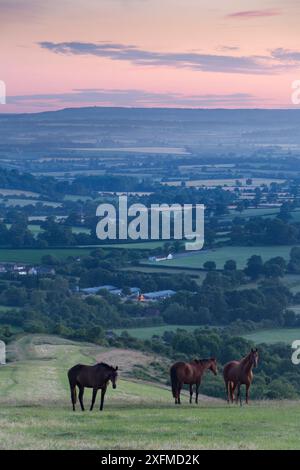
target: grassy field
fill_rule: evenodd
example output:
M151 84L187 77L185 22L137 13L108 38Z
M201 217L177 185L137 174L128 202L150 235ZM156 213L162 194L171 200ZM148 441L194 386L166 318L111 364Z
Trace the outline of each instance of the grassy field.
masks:
M0 262L40 263L42 257L46 255L52 255L61 260L65 259L70 256L76 257L89 254L92 248L80 248L60 249L50 248L48 249L0 249Z
M12 310L19 310L19 307L14 307L2 305L0 305L0 312L6 312Z
M259 331L245 335L243 336L247 339L252 341L257 344L265 343L268 344L272 344L280 342L285 343L291 345L294 340L300 340L300 328L285 328L283 329L268 329Z
M212 399L202 396L199 405L189 405L185 394L182 407L175 407L169 390L165 387L143 382L135 382L125 377L124 365L120 372L121 378L116 390L108 389L104 411L100 413L97 408L92 412L71 412L66 374L68 367L78 362L93 363L96 357L100 360L110 355L116 361L116 351L120 359L127 352L127 361L134 352L114 350L108 351L90 344L72 342L55 337L34 335L23 337L10 347L9 356L12 361L6 366L0 367L0 449L183 449L300 449L299 431L300 407L298 402L253 402L249 407L229 406L221 400ZM90 392L85 394L85 403L89 404Z
M97 248L122 248L131 249L150 250L162 245L164 243L159 241L155 242L135 243L112 244L88 246L84 247L59 248L37 249L0 249L0 262L14 262L35 263L39 263L41 259L44 255L52 255L61 260L65 259L70 256L78 257L79 256L88 255L93 250ZM81 232L85 233L85 228L73 228L73 231L78 233ZM31 227L37 227L36 225Z
M183 329L189 331L193 331L199 327L192 325L164 325L162 326L149 327L139 328L117 329L113 330L116 334L120 335L123 331L127 331L130 335L136 338L144 340L147 339L151 339L153 335L161 336L167 331L176 331L179 327L179 329Z
M38 193L24 190L12 189L6 189L0 188L0 195L5 196L19 196L30 197L38 197L41 195Z
M218 268L222 269L226 261L233 258L237 263L238 268L244 268L249 258L253 255L260 255L264 261L276 256L281 256L287 260L289 259L289 256L292 246L266 246L244 247L234 246L236 247L230 247L224 247L208 250L203 250L196 252L192 252L171 260L164 261L160 261L161 265L186 268L190 267L195 268L201 268L206 261L215 261Z
M59 207L63 204L60 203L35 199L7 198L9 199L0 199L1 203L3 203L7 206L10 206L17 207L15 206L24 207L28 205L34 205L34 206L39 203L43 204L43 205L55 208Z
M236 179L230 178L213 178L211 179L205 179L191 180L185 181L186 187L203 186L209 187L214 186L236 186ZM284 182L284 179L273 178L252 178L252 185L246 185L247 178L239 178L238 181L240 181L244 188L252 188L258 187L264 184L269 185L273 182L282 183ZM175 181L169 181L162 184L170 186L179 186L182 184L182 180Z

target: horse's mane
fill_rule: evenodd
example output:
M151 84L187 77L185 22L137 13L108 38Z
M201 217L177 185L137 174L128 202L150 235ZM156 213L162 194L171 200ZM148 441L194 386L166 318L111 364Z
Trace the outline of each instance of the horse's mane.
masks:
M194 359L192 362L199 364L203 364L208 362L211 361L211 358L207 358L203 359Z
M106 363L102 362L99 363L97 363L97 366L100 366L106 369L107 370L111 370L114 368Z
M250 352L240 360L240 363L244 363L250 358L251 352Z

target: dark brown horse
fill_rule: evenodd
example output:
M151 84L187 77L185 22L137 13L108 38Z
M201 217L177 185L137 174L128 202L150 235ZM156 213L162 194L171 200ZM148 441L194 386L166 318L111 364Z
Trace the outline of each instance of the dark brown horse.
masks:
M93 388L92 402L91 403L90 412L93 409L98 389L101 389L101 396L100 411L103 410L104 399L108 383L111 381L114 389L116 388L117 373L118 367L115 368L104 363L99 363L92 366L77 364L68 371L68 376L71 394L71 399L73 407L73 411L75 411L75 406L77 398L76 395L76 385L79 389L79 400L82 412L84 411L83 398L85 387L89 388Z
M246 386L246 402L248 405L249 397L249 389L251 385L253 378L253 373L252 371L253 367L257 367L259 355L257 349L251 349L250 353L240 361L232 361L228 363L224 366L223 372L228 404L231 400L232 404L234 400L234 393L237 388L236 399L236 404L240 398L240 405L242 405L241 393L240 389L242 384Z
M211 359L194 360L188 363L182 362L178 362L172 365L170 372L171 381L172 387L172 393L175 400L175 404L180 404L180 393L183 385L188 383L190 390L190 403L192 403L193 389L193 385L196 384L196 396L195 403L198 403L199 386L200 386L203 374L204 374L205 370L211 370L217 376L217 363L215 358L209 358Z

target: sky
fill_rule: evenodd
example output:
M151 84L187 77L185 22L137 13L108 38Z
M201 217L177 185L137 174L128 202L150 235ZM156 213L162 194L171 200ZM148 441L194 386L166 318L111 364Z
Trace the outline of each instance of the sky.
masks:
M37 112L68 107L95 106L242 108L291 108L292 81L300 80L300 51L299 34L300 0L174 0L50 0L0 0L0 80L6 84L7 104L0 104L0 112Z

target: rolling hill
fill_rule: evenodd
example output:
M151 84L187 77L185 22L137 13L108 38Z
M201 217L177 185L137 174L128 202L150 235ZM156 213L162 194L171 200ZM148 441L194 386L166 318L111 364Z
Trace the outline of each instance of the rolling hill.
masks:
M136 365L151 370L156 362L164 363L161 358L134 351L102 348L88 343L77 343L52 336L28 334L9 346L8 365L0 367L0 449L9 449L187 449L300 449L299 432L300 407L298 402L253 402L249 407L229 406L222 400L201 396L199 405L189 405L186 395L182 407L175 407L169 389L160 383L133 380L132 371ZM104 411L100 413L97 408L92 412L71 411L66 373L68 368L78 362L91 363L102 360L120 365L120 380L116 390L108 389ZM90 401L91 393L87 391L84 398L86 403Z

